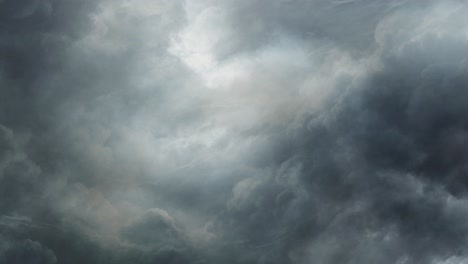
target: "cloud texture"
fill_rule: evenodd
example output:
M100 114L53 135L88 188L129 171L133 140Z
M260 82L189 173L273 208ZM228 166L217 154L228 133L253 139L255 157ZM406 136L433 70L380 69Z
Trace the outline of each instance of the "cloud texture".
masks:
M465 1L267 0L67 0L2 0L0 10L0 263L52 264L57 263L227 263L358 264L366 263L431 264L468 263L468 103L468 7Z

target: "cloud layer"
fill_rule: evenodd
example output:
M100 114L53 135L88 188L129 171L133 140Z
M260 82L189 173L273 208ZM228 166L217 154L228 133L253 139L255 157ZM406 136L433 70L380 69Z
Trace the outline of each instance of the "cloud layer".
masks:
M0 10L0 263L295 263L400 263L467 263L468 213L467 203L468 111L468 46L467 7L464 1L375 1L359 0L333 1L277 0L222 1L202 0L110 0L88 1L33 0L22 1L2 0Z

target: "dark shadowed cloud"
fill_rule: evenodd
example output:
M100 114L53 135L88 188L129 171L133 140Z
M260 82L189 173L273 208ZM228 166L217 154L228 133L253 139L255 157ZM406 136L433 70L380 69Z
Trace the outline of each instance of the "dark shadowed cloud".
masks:
M277 0L222 1L204 0L106 0L88 1L30 0L24 1L2 0L0 10L0 263L50 264L55 263L262 263L327 264L350 263L441 264L468 263L468 209L467 200L468 112L468 48L467 5L462 1Z

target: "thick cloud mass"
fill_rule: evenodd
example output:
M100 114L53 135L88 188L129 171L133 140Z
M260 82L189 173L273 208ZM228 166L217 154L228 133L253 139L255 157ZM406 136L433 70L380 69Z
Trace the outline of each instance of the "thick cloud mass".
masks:
M468 7L465 1L267 0L66 0L0 0L0 263L44 264L63 263L170 263L360 264L364 263L427 264L468 263Z

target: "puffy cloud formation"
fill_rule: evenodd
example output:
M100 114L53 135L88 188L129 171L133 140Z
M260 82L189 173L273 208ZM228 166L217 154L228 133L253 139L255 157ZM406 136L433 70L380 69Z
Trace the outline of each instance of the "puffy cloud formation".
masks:
M468 262L468 166L468 89L468 7L465 1L267 0L96 0L74 1L45 0L2 0L0 10L0 263L50 264L55 263L270 263L326 263L441 264Z

